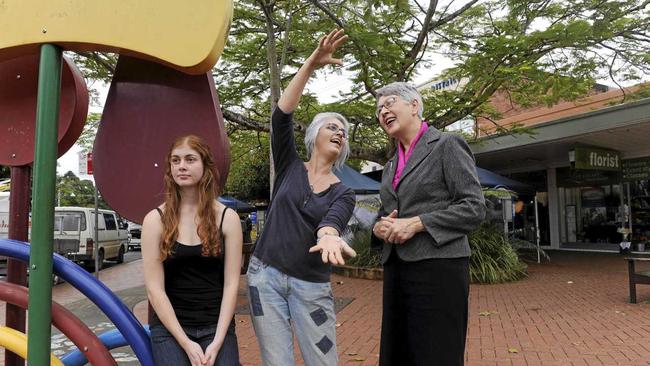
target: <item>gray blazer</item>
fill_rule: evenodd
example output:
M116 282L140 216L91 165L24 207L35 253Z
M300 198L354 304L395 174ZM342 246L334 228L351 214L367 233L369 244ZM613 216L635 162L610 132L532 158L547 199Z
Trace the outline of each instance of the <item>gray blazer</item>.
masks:
M466 141L458 134L441 132L431 126L417 143L404 169L396 191L392 186L397 164L397 153L384 167L380 191L381 205L378 217L384 216L396 209L399 217L405 218L419 216L425 228L425 232L418 233L403 244L388 244L373 235L371 245L375 248L382 250L382 262L386 263L394 245L399 258L405 261L415 261L431 258L450 258L469 257L470 251L467 234L479 225L484 218L486 209L484 199L476 171L474 157Z

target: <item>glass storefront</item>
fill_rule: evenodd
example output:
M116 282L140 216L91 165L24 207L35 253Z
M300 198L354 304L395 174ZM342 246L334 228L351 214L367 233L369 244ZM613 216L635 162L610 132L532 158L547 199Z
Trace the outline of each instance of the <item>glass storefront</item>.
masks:
M560 217L560 238L562 243L608 243L617 244L622 241L622 234L617 230L627 224L628 218L626 213L627 207L623 203L623 191L620 183L610 185L604 185L580 187L559 187Z
M558 186L560 237L561 248L618 250L618 246L624 239L623 230L632 232L627 239L633 243L633 251L644 247L637 244L647 242L650 238L650 180L641 179L632 180L618 172L594 171L584 171L567 168L557 168Z
M631 208L632 234L632 239L639 242L646 243L650 240L650 180L640 180L638 181L626 183L626 191L629 191L629 204Z

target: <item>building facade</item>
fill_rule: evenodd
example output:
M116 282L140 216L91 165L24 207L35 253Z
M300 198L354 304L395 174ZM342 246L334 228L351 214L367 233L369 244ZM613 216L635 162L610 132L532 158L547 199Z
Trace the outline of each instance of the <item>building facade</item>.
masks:
M632 250L639 251L650 238L650 99L615 105L622 98L622 90L597 93L577 102L564 103L548 108L540 108L508 116L497 122L505 127L514 123L530 127L530 134L507 135L488 135L472 146L478 166L535 186L537 197L521 197L527 209L520 220L530 223L533 211L537 210L540 245L554 249L602 251L618 251L621 242L632 240ZM530 231L531 225L519 225L525 231ZM523 232L522 237L531 238L530 232Z

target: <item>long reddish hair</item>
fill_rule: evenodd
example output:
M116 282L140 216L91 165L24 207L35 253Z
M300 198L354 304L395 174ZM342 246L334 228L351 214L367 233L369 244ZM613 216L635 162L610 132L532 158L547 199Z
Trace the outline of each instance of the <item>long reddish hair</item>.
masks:
M220 176L215 167L214 159L209 146L203 139L194 135L187 135L176 139L170 148L166 158L166 169L164 179L166 191L166 197L162 220L163 228L161 250L161 259L165 259L171 255L173 246L178 236L178 232L181 196L179 187L173 179L171 168L171 161L172 151L181 145L187 145L198 153L202 161L204 170L203 175L198 183L198 193L199 197L198 208L198 225L197 232L202 244L202 256L219 256L222 252L222 246L219 228L217 224L214 206L215 201L221 192L219 186Z

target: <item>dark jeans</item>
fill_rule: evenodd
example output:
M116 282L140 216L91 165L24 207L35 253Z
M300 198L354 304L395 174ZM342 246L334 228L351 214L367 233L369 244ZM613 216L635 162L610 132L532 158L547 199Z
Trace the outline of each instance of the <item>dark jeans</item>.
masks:
M185 365L190 366L191 364L187 355L183 349L163 325L158 324L151 327L151 341L154 360L156 366L181 366ZM231 325L228 330L222 346L215 361L214 366L240 366L235 326ZM209 327L183 327L183 329L190 339L196 342L205 350L209 344L213 341L216 330L216 326Z
M469 283L469 258L431 259L414 262L405 262L398 258L394 250L384 267L382 325L380 351L380 366L462 366L464 362L464 354L467 330Z

